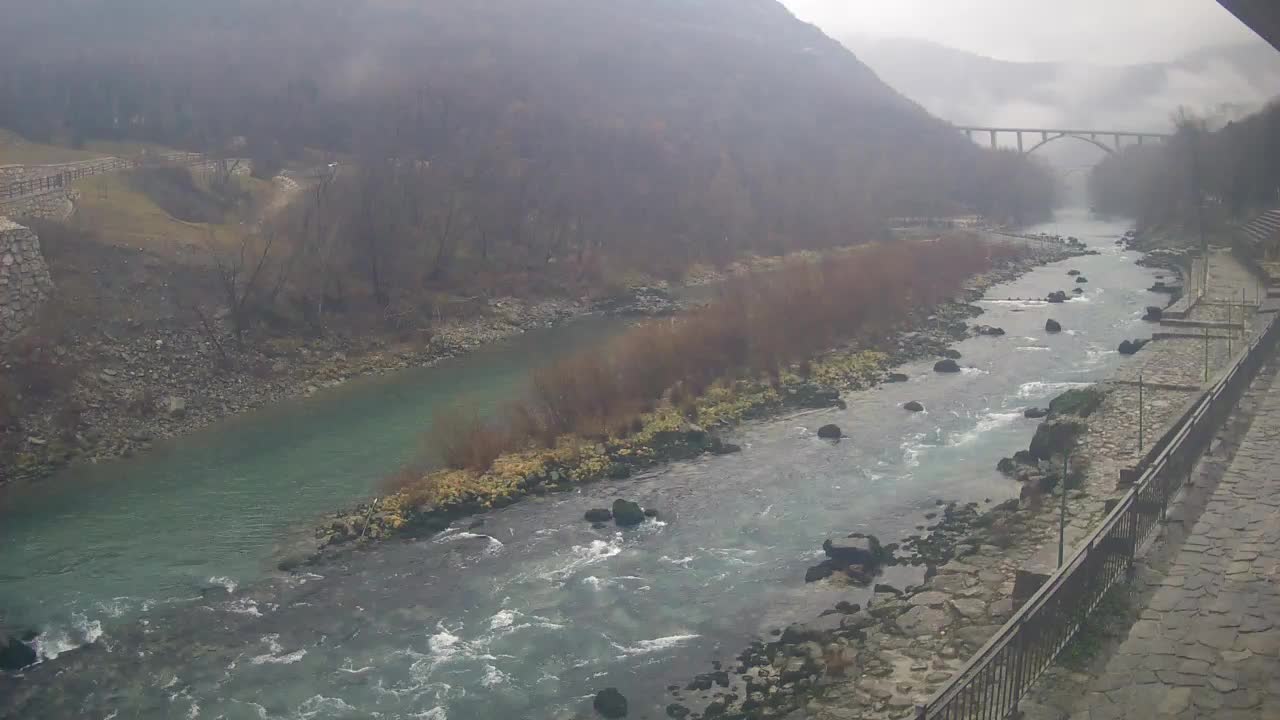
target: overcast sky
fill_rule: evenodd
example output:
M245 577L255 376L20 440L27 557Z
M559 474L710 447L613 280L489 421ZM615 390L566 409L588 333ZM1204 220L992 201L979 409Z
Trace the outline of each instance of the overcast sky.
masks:
M1127 63L1168 60L1200 47L1261 40L1214 0L781 0L797 16L815 24L837 39L854 34L908 37L929 40L956 48L1006 60L1085 60L1098 63Z

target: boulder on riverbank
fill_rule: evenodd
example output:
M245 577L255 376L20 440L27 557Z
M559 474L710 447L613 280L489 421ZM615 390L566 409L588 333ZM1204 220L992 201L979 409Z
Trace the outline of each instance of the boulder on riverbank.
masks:
M1119 354L1128 356L1133 355L1140 351L1150 340L1126 340L1122 341L1118 347Z
M1048 416L1050 410L1043 408L1033 407L1025 410L1023 414L1026 419L1041 419Z
M632 501L622 499L618 499L614 501L612 508L612 517L616 524L623 527L635 526L641 524L645 521L645 513L639 504Z
M1081 417L1087 417L1097 410L1105 399L1107 393L1098 386L1092 386L1083 388L1074 388L1064 392L1052 400L1049 407L1050 413L1054 415L1073 415Z
M821 426L816 433L819 438L831 440L839 440L844 436L839 426L832 424Z
M944 359L934 364L934 371L940 373L958 373L961 369L954 359Z
M910 401L903 405L904 409L911 412L921 412L925 409L923 405L917 401Z
M1061 419L1044 422L1038 427L1029 447L1030 454L1037 461L1048 460L1056 455L1062 455L1074 448L1078 440L1085 430L1084 424L1076 420Z
M1062 327L1060 323L1053 319L1048 319L1045 324L1045 331L1051 333L1057 333L1062 331Z
M626 716L628 712L628 701L617 688L610 687L598 692L593 700L593 707L595 711L605 718L621 718Z
M796 407L811 409L822 409L832 407L844 408L845 404L841 397L838 389L813 383L804 383L788 391L787 401Z
M889 559L890 555L875 536L860 533L856 533L844 538L835 538L824 541L823 546L824 553L838 564L847 565L860 565L871 571L881 566Z
M945 359L958 360L962 358L962 354L960 352L950 348L942 350L939 354Z
M909 376L902 373L889 373L884 380L885 383L903 383L909 381Z
M1146 306L1145 313L1142 319L1149 322L1159 322L1162 320L1163 312L1162 308L1155 306Z

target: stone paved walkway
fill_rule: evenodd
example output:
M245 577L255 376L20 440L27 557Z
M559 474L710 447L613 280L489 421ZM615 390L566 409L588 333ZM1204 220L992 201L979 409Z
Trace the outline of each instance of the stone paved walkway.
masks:
M1274 383L1259 396L1255 418L1202 511L1162 572L1146 580L1155 586L1140 617L1071 714L1072 720L1110 720L1114 718L1280 718L1280 383Z

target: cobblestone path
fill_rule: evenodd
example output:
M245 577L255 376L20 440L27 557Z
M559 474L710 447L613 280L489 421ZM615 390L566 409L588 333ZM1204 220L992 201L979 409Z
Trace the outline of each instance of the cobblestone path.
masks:
M1149 567L1142 574L1150 592L1140 616L1069 715L1072 720L1110 720L1114 718L1216 718L1280 718L1280 382L1258 393L1254 418L1220 479L1204 500L1203 512L1153 573Z

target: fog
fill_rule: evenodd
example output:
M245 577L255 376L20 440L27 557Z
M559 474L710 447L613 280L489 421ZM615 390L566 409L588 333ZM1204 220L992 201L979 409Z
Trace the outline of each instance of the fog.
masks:
M868 35L922 39L999 59L1022 61L1076 61L1086 58L1095 63L1124 64L1172 60L1201 48L1250 42L1256 39L1252 32L1213 0L1072 0L892 0L782 0L800 18L817 25L833 36Z
M1090 62L1029 63L1007 62L945 48L929 42L862 36L840 38L884 80L937 115L954 123L1034 127L1074 127L1161 132L1171 129L1172 111L1183 106L1220 124L1254 111L1272 99L1280 86L1280 54L1258 39L1248 44L1200 49L1174 61L1126 66L1097 65Z
M1168 132L1176 109L1187 108L1219 126L1260 109L1280 92L1280 54L1212 0L1081 0L1072 4L1042 0L901 0L891 3L862 0L783 0L792 12L841 41L891 86L942 119L958 124ZM1053 163L1078 199L1085 170L1103 157L1103 151L1084 142L1062 141L1047 145L1036 153ZM1013 146L1016 138L1010 134L999 139L1002 145Z

